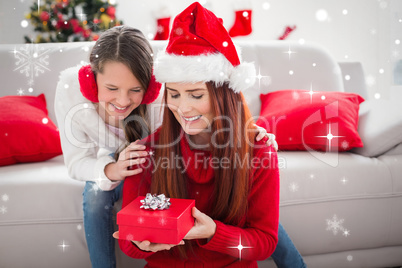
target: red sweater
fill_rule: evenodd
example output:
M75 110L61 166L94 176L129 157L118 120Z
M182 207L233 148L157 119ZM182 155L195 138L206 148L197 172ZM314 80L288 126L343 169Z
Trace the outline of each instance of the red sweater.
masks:
M198 240L193 243L193 252L187 251L188 258L184 260L173 254L174 248L169 251L161 251L156 253L143 251L129 241L119 239L120 248L127 256L140 259L144 258L147 262L147 267L258 267L256 260L265 260L274 252L277 242L277 235L279 219L279 176L277 156L276 152L270 147L265 146L263 142L257 142L253 153L254 162L251 174L252 186L248 198L248 210L241 222L245 222L244 226L239 227L226 224L220 221L214 220L216 224L216 232L210 241ZM188 180L189 198L194 199L197 208L202 212L209 215L208 208L212 207L210 203L214 185L214 172L212 167L217 164L204 165L199 160L203 158L208 160L209 152L198 150L192 150L184 137L180 142L184 163L189 163L186 172ZM148 174L145 179L143 174L132 176L125 179L123 190L123 208L139 195L144 195L149 192L151 181L151 172L143 172ZM240 241L243 248L240 252L238 248Z

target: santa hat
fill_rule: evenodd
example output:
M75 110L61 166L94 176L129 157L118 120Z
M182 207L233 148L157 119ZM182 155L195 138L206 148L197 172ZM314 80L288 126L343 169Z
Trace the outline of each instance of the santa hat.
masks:
M217 18L212 12L206 9L196 1L187 8L175 18L166 50L158 52L154 65L154 73L157 81L162 83L171 82L187 82L191 83L212 81L219 86L226 82L229 83L229 87L235 92L243 91L254 84L256 77L255 66L251 63L241 62L239 53L236 49L228 33L222 24L222 20Z

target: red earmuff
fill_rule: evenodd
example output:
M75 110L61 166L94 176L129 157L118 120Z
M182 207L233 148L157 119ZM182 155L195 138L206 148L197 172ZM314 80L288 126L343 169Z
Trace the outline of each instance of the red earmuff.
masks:
M156 81L156 80L154 75L152 71L152 75L146 92L141 103L142 104L149 104L151 103L158 97L162 84Z
M96 103L99 102L98 97L98 90L95 78L95 76L92 70L90 65L86 65L81 67L78 73L78 78L80 86L80 90L83 96L87 99L91 101Z
M90 65L86 65L81 67L79 71L78 77L80 86L80 91L84 97L92 102L99 102L98 97L98 90L94 74L92 70ZM152 74L148 87L141 103L142 104L150 104L158 97L162 84L156 81L155 76Z

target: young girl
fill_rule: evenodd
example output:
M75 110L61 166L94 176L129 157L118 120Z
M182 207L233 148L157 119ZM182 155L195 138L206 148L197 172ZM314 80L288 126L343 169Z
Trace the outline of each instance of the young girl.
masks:
M56 94L55 108L60 134L65 163L72 178L86 181L83 196L84 226L92 267L115 267L114 241L111 237L114 230L113 221L113 205L119 198L122 186L121 182L125 177L139 173L140 169L129 170L126 168L140 162L145 153L142 146L132 143L124 149L116 161L112 154L121 147L126 145L126 139L133 141L149 135L146 104L153 102L160 92L160 84L155 82L152 76L153 61L152 54L152 49L149 43L140 31L126 26L120 26L105 31L94 45L90 55L90 65L82 67L78 66L66 70L61 73ZM131 130L124 133L124 127Z
M55 107L65 162L71 177L86 182L83 194L84 228L92 267L115 267L116 263L114 247L114 240L111 235L114 231L113 209L115 202L121 197L122 181L126 176L138 174L142 169L128 169L128 167L140 163L146 154L142 145L138 145L136 140L146 137L149 133L148 116L151 122L157 122L158 115L154 114L146 108L146 104L153 102L159 93L161 84L155 82L152 72L153 62L151 46L144 36L139 30L126 26L121 26L106 30L95 44L90 54L90 65L73 67L62 72L57 87ZM127 140L133 142L122 151L116 160L113 156L114 152L126 144ZM267 133L260 130L259 140ZM149 127L155 130L155 124Z
M278 242L279 190L279 177L276 152L261 142L254 142L256 130L241 91L251 86L255 77L255 71L252 65L240 62L237 52L228 34L216 16L195 2L175 18L166 53L157 54L155 73L158 81L165 83L163 122L161 128L143 141L151 155L151 160L142 166L147 166L145 173L126 178L123 190L123 207L127 205L139 195L144 195L149 192L159 194L163 193L172 198L186 198L195 199L196 208L191 211L196 223L179 245L155 244L148 241L132 241L119 239L120 249L132 258L146 258L149 267L241 267L257 267L257 260L264 260L274 252ZM294 267L305 267L296 249L298 261ZM118 239L118 232L113 235Z

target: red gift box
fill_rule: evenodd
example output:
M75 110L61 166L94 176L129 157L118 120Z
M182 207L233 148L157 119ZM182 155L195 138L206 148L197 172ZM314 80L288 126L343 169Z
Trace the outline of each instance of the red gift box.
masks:
M185 236L194 225L194 219L191 212L192 209L195 205L195 200L185 199L170 199L171 204L169 208L164 210L151 210L140 208L142 204L140 201L146 197L140 196L133 201L117 213L117 223L119 226L119 237L122 239L137 241L142 241L147 240L153 243L174 244L178 244Z

